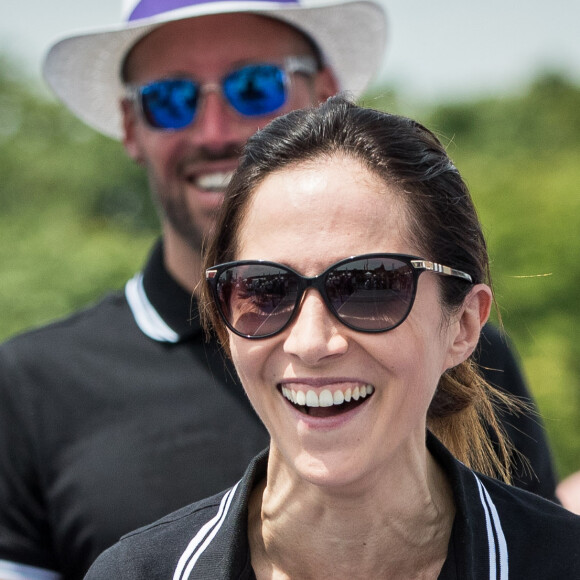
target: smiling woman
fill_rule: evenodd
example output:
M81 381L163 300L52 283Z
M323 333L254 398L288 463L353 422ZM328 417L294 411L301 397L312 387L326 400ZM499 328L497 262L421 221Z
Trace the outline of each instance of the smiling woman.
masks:
M558 506L492 478L509 479L509 446L495 418L493 399L500 396L476 373L471 357L492 304L487 253L481 227L466 186L435 136L415 121L359 107L339 96L314 109L297 111L275 121L251 138L227 192L217 233L206 255L205 315L234 362L248 396L271 435L271 448L253 461L241 482L229 491L193 505L123 539L97 561L87 578L103 578L114 569L124 578L157 577L223 579L465 579L486 580L571 578L580 576L580 519ZM488 429L496 432L498 453L489 438Z
M322 126L292 125L293 117L271 126L251 143L230 191L234 200L228 206L217 238L208 255L207 263L230 262L209 272L214 301L209 309L223 345L231 351L241 377L248 360L244 355L237 359L237 348L250 349L254 356L263 346L229 337L217 314L235 334L262 337L281 332L291 323L299 307L303 313L312 300L323 301L338 321L356 331L352 336L370 341L393 362L392 354L381 342L390 341L402 348L401 338L413 325L424 295L416 288L433 285L441 295L441 303L428 309L435 316L432 336L428 336L423 318L418 333L428 354L433 355L433 346L444 342L440 327L462 322L459 349L452 361L438 361L431 393L426 391L429 426L464 463L485 473L509 478L507 443L500 432L490 402L490 396L502 397L487 386L475 371L470 356L489 311L491 292L483 283L489 280L486 246L477 216L463 181L433 136L411 121L388 115L383 119L367 110L348 111L354 117L347 133L341 108ZM231 282L234 275L253 282L255 269L287 280L277 286L276 308L258 314L260 290ZM315 350L310 346L319 327L312 317L304 316L311 324L299 341L309 358ZM317 293L302 293L307 284L296 274L288 276L289 267L317 278ZM484 426L488 422L498 434L500 457L491 448ZM404 349L396 358L420 356L414 347ZM284 265L251 265L257 259L273 260ZM291 342L301 326L297 320L289 330ZM248 309L258 330L248 329ZM461 318L461 308L468 305L471 317ZM359 254L370 254L354 259L335 261ZM300 399L310 391L297 389ZM407 376L403 383L414 385Z

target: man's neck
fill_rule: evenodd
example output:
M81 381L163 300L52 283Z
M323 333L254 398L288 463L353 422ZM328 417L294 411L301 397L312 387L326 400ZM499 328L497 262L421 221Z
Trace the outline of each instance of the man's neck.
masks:
M165 230L164 233L164 260L165 266L170 275L187 291L197 294L197 288L201 280L201 258L200 251L194 249L182 238L174 232Z

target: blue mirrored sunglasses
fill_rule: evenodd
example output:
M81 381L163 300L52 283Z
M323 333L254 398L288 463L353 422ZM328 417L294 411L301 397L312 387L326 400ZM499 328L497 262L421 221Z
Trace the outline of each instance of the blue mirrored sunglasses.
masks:
M128 85L127 97L137 103L143 118L150 127L161 130L181 130L194 122L202 94L209 91L220 90L229 105L241 115L249 117L270 115L282 107L288 101L289 75L295 73L314 75L317 69L316 59L308 56L295 56L286 58L283 66L263 63L246 65L232 71L217 83L199 83L189 78L170 78L158 80L141 86Z

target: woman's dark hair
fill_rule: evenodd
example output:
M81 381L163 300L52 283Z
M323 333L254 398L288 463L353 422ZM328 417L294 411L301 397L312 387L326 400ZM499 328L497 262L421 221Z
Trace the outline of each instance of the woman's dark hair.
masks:
M436 136L420 124L408 118L358 106L343 96L335 96L316 108L294 111L275 120L248 140L238 169L229 185L214 239L206 254L205 268L236 259L239 232L253 192L268 175L301 163L342 155L355 159L385 182L403 201L407 212L410 240L423 253L422 257L467 272L475 283L491 284L486 244L478 217L467 187ZM474 469L509 480L510 446L496 418L493 403L494 399L511 408L516 404L484 382L471 358L442 375L428 414L428 426L459 459ZM438 276L441 292L441 303L448 313L462 304L472 286L461 279ZM223 346L228 352L228 335L205 286L202 299L204 320L215 328ZM490 440L489 431L494 432L495 446Z

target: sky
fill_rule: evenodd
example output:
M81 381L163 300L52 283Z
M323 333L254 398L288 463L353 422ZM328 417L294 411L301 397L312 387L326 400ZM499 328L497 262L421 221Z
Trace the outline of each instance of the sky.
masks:
M488 0L481 2L469 0L382 0L385 4L389 20L389 39L383 66L378 81L385 81L410 97L423 101L508 93L519 90L540 72L550 69L562 70L580 83L580 0L563 0L512 2L505 0ZM40 65L44 52L53 40L67 34L119 22L120 0L0 0L0 49L7 50L34 76L40 78Z

